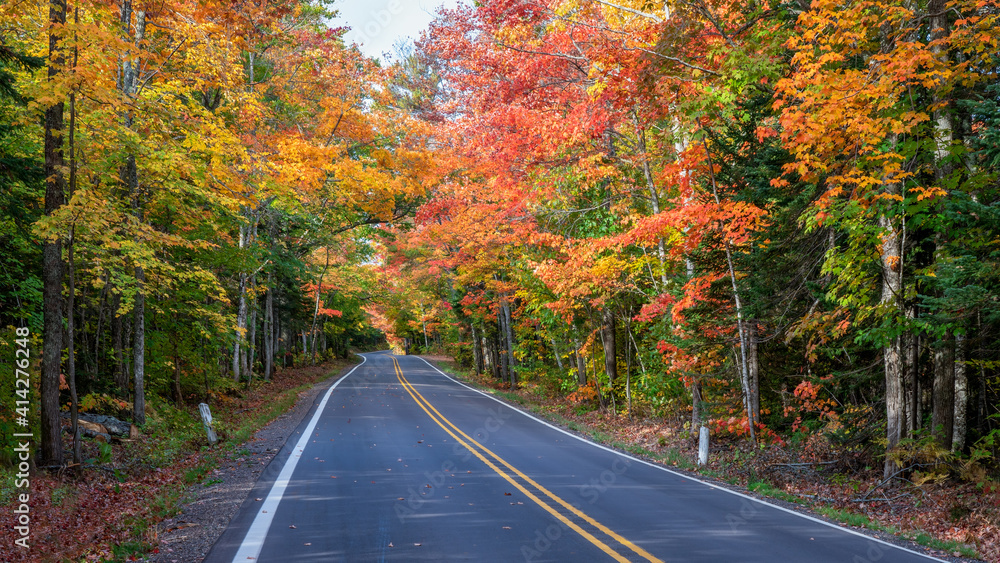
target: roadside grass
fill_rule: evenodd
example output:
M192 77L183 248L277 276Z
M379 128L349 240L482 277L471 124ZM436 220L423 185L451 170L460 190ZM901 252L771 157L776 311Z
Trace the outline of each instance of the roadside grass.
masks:
M774 498L797 504L804 504L805 501L800 497L793 495L775 487L771 483L761 480L755 480L748 483L747 488L748 490L767 497Z
M904 531L892 526L886 526L874 521L865 515L822 505L812 507L816 512L834 521L851 527L868 529L873 531L884 532L912 541L917 544L954 554L957 553L966 558L979 559L976 549L964 543L956 541L938 539L921 530L908 530Z
M461 369L453 362L434 362L437 367L452 376L483 391L521 406L543 419L589 437L595 442L655 461L719 480L735 486L740 486L741 480L723 470L733 464L723 461L719 469L698 466L692 458L677 447L667 447L667 442L662 437L657 444L663 448L661 452L654 452L640 445L620 439L588 423L570 419L558 412L558 407L537 394L523 394L507 389L498 389L492 379L484 375L478 376L468 370ZM892 534L923 546L972 559L980 559L976 549L962 542L939 539L922 530L900 530L895 527L883 525L865 515L835 508L821 501L805 499L778 488L772 483L754 476L746 480L745 488L761 496L796 504L812 510L832 520L847 526Z

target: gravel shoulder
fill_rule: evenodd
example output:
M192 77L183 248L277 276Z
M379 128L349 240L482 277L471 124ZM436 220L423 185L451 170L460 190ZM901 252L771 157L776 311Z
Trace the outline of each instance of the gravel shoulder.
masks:
M141 561L149 563L200 563L229 524L263 472L304 418L316 401L318 396L350 371L351 365L335 375L316 384L311 389L299 393L294 407L257 432L251 439L235 449L236 453L210 472L203 481L190 487L185 493L180 514L159 523L155 529L158 552L149 554Z

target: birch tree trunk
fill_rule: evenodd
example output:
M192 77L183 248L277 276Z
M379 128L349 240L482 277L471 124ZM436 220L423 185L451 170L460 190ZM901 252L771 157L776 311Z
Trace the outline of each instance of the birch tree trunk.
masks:
M609 384L613 383L617 377L616 334L616 320L610 305L606 305L602 312L602 317L601 338L605 356L605 371L609 379Z
M744 399L744 408L747 415L749 434L752 441L756 442L756 430L755 426L759 420L758 411L754 411L752 400L758 393L755 384L752 380L751 371L755 373L759 370L756 365L752 368L750 367L747 332L743 306L735 275L735 271L730 241L725 242L725 252L737 316L737 326L739 337L739 356L741 377ZM704 138L702 139L709 165L709 173L714 199L717 205L721 205L713 169L714 165L707 143ZM753 359L756 363L756 353Z
M650 201L652 209L654 215L659 215L660 209L658 192L648 160L648 152L645 131L638 126L638 118L636 118L636 130L641 157L643 174L650 197ZM667 282L666 267L666 249L663 237L657 239L657 253L660 269L660 288L665 287Z
M702 383L697 374L692 374L690 386L692 405L692 416L691 423L692 431L697 433L704 422L703 410ZM694 276L694 264L690 257L686 256L685 261L687 276L689 282Z
M312 346L312 363L316 364L316 354L318 327L318 319L321 302L322 288L323 281L328 270L330 263L329 249L327 246L325 256L325 265L323 270L318 279L315 297L314 310L311 328L309 332ZM305 353L306 341L304 335L303 339L304 355Z
M901 338L897 336L892 338L883 349L887 426L887 452L896 447L902 437L905 412L903 389L903 360L901 350ZM881 246L882 289L880 300L880 304L896 311L900 310L902 248L900 233L889 215L881 215L878 222L884 233ZM899 468L887 455L884 467L884 478L889 479ZM898 195L900 191L899 184L889 183L885 187L885 193Z
M564 369L560 352L558 348L557 343L555 338L550 337L550 342L552 346L553 354L558 368L561 372Z
M145 422L144 372L145 338L145 279L144 270L141 264L136 264L134 268L136 291L133 307L133 418L136 424L141 425ZM145 38L146 14L142 9L133 11L132 0L122 0L120 12L120 20L123 36L133 45L139 49ZM120 172L120 179L122 184L132 201L133 214L140 225L144 222L142 210L142 198L139 188L138 169L135 154L127 154ZM136 57L131 57L126 54L121 57L121 67L118 86L126 103L135 104L137 100L141 60ZM134 128L134 108L129 108L122 116L123 126L128 129Z
M757 324L756 319L749 319L745 325L746 333L749 400L750 419L755 423L759 423L760 419L759 363L758 356L758 347Z
M966 337L964 333L956 332L955 337L954 385L954 408L952 442L952 451L957 453L962 451L965 447L967 428L968 384L966 368Z
M237 383L241 379L245 363L243 359L245 351L242 345L246 333L247 313L246 291L247 277L246 272L240 271L238 279L238 290L237 323L232 361L233 378ZM248 244L248 234L247 227L240 225L238 247L241 255Z

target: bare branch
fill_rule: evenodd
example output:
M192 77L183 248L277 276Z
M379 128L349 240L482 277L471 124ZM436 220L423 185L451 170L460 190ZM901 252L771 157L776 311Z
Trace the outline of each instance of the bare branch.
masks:
M663 19L655 15L647 13L623 6L602 0L593 0L600 4L627 12L642 17L652 20L658 23L664 23Z

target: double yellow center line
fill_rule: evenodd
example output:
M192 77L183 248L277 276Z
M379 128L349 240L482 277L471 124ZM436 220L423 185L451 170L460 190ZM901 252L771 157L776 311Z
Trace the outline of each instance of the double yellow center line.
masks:
M662 561L592 518L536 482L483 445L477 442L452 423L445 417L411 385L404 375L398 361L393 357L394 368L399 382L415 401L431 418L441 428L498 474L529 498L568 527L576 532L617 561L626 563L630 560L575 522L573 516L581 520L647 561L661 563ZM562 507L568 514L563 513L554 506L531 491L522 481L555 504ZM504 467L507 471L501 468L498 464Z

